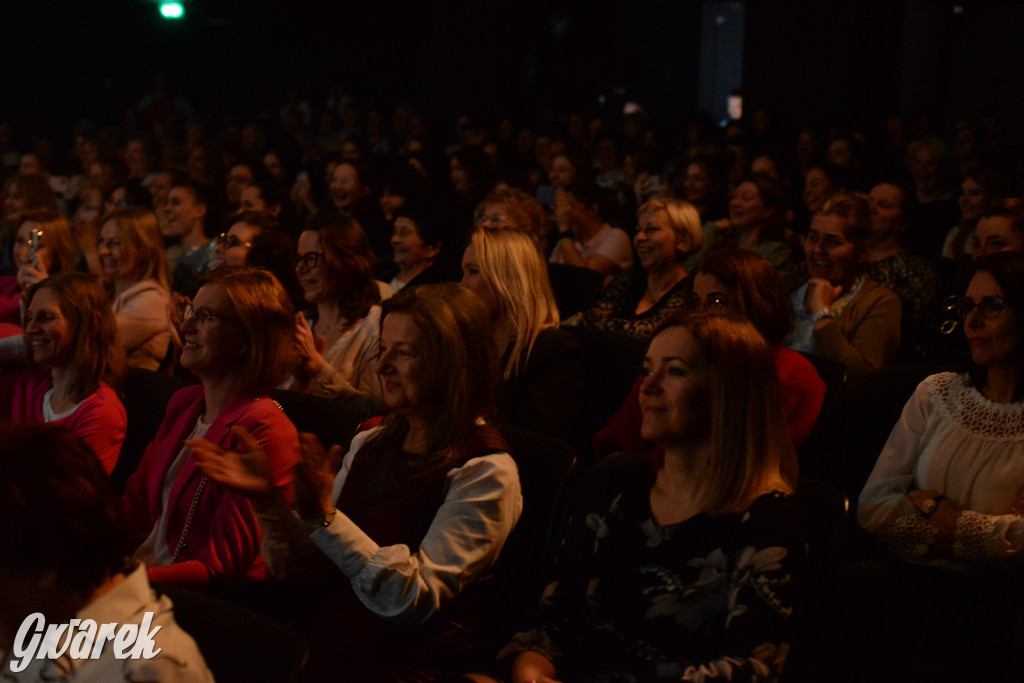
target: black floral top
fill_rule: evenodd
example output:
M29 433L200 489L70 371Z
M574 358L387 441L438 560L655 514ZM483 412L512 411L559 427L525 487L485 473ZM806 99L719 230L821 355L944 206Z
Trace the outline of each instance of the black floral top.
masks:
M680 523L661 527L653 521L648 498L655 477L646 456L615 456L604 463L584 482L580 504L574 511L552 581L545 589L533 629L518 633L501 657L532 649L554 661L561 681L642 681L775 680L788 654L793 611L802 585L805 562L805 536L801 507L794 496L777 492L759 497L743 514L713 516L699 515Z
M650 338L659 327L672 313L689 307L692 293L692 278L686 276L664 294L653 307L638 315L635 311L647 288L647 273L643 268L635 266L618 274L601 292L594 306L583 314L584 322L590 326L615 331L645 340Z

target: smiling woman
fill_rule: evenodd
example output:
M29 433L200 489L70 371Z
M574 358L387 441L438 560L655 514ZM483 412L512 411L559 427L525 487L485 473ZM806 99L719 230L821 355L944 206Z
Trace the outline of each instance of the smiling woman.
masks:
M594 306L582 315L583 322L590 326L613 330L643 339L649 338L655 329L674 311L683 309L688 304L691 282L683 263L687 256L701 249L704 237L699 215L694 207L684 200L672 199L655 199L642 205L637 213L639 223L633 241L641 264L621 272L603 291Z
M811 278L808 283L794 291L790 298L796 317L796 325L789 347L795 350L814 353L842 362L846 366L851 378L859 378L895 360L900 342L901 303L894 293L864 277L871 229L868 197L858 193L834 195L813 219L804 245Z
M166 356L172 336L170 317L170 280L169 269L156 216L147 209L130 207L113 211L104 219L97 243L97 252L106 287L112 296L112 309L116 317L119 335L130 366L156 371Z
M68 273L45 279L28 291L24 338L33 369L0 375L0 414L16 421L35 422L52 422L66 427L84 439L109 475L118 460L126 428L126 412L117 394L126 371L124 355L118 340L116 325L103 288L93 276L80 273Z
M298 439L294 426L266 393L280 383L291 364L291 344L294 327L293 310L285 289L265 270L247 269L216 273L199 290L181 326L183 347L180 364L199 378L200 385L183 388L170 399L164 421L127 485L123 501L136 549L134 558L147 564L151 580L168 583L203 584L216 575L228 575L239 581L263 578L267 572L259 551L260 533L252 509L244 498L208 479L198 467L187 439L203 437L230 448L242 443L232 426L244 427L267 456L272 483L290 500L292 472L297 459Z

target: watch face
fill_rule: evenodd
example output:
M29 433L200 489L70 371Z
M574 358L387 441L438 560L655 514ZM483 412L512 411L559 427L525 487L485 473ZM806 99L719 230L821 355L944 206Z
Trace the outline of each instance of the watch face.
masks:
M929 515L933 513L936 509L937 505L934 499L929 499L923 502L921 509L924 514Z

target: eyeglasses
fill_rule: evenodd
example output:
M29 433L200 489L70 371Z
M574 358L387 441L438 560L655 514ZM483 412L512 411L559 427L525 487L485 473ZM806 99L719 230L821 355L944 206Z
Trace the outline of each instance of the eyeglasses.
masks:
M309 270L315 268L319 265L321 259L324 255L324 251L314 251L296 256L296 269Z
M501 213L485 215L478 218L475 222L476 226L493 227L504 227L511 226L513 223L512 219L508 216Z
M239 247L251 248L252 243L243 241L236 236L226 233L222 233L215 238L215 245L228 249Z
M976 309L981 317L985 319L991 319L998 318L1006 308L1004 297L994 296L985 296L978 303L968 297L958 297L954 296L946 299L944 303L945 310L956 313L959 318L966 319L969 314Z
M191 321L198 326L205 327L209 326L212 321L219 320L235 324L244 326L242 322L214 313L206 308L202 308L196 309L189 305L185 310L181 325Z

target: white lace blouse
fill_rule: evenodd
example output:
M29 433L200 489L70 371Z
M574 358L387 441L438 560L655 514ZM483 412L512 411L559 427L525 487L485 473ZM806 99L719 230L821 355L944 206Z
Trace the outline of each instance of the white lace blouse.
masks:
M913 562L963 569L972 564L1015 564L1024 556L1024 519L1011 511L1024 495L1024 401L1011 404L993 403L967 384L967 374L942 373L925 378L906 405L859 499L857 518L861 526L887 544L896 553ZM936 490L964 509L956 524L953 551L958 561L925 558L929 545L934 541L938 531L905 495L911 489Z

